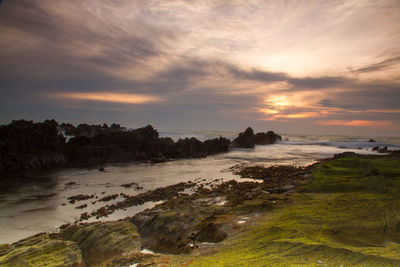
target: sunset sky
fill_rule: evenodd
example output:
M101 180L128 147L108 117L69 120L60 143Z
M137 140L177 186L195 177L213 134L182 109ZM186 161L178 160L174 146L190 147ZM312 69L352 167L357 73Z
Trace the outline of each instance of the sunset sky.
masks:
M257 130L273 130L283 133L296 133L400 136L400 0L303 1L197 0L190 1L114 0L3 0L0 7L0 124L21 118L39 121L50 118L71 123L118 123L133 128L151 124L159 129L214 130L238 131L250 125Z

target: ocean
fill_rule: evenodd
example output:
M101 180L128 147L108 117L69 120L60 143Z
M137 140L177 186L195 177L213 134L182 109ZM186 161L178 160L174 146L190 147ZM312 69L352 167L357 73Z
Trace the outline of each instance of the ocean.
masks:
M364 154L378 154L370 150L374 146L388 146L389 149L400 150L400 138L396 137L326 136L282 134L283 143L264 146L257 146L253 149L234 149L229 152L198 159L186 159L156 164L145 163L111 164L105 166L106 172L100 172L96 169L65 169L37 175L28 181L22 182L18 179L0 183L0 243L10 243L37 233L56 231L60 225L74 222L84 212L90 212L103 206L123 200L121 196L109 202L98 202L92 204L93 199L78 202L74 204L69 204L67 198L79 194L94 194L100 198L104 196L123 193L133 195L145 192L156 188L170 185L185 181L193 181L199 178L206 181L211 181L215 179L226 181L233 179L244 181L229 171L230 167L240 164L261 164L266 166L283 165L307 166L321 159L331 157L335 154L348 151ZM221 136L232 139L238 135L234 132L173 131L161 131L160 136L164 137L169 136L175 140L187 137L195 137L200 140L204 140ZM153 202L148 202L143 205L117 211L101 221L108 220L115 220L131 216L157 204ZM120 186L132 182L139 184L142 189L127 188ZM87 204L87 208L77 209L76 207L83 204ZM371 138L376 140L375 144L367 141ZM89 222L97 220L92 217Z

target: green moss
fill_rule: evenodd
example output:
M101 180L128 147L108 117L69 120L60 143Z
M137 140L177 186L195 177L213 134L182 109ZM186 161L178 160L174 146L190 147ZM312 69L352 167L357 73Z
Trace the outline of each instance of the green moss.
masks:
M303 187L304 193L299 193L294 196L294 202L269 212L265 213L263 223L249 229L232 239L225 242L222 249L207 256L194 258L192 266L341 266L400 266L400 190L400 161L392 158L352 157L334 159L319 165L313 173L314 179L311 183Z
M394 194L400 191L400 160L393 158L377 158L367 157L363 158L357 157L350 157L348 158L341 158L335 159L322 163L313 173L314 179L311 183L303 187L303 190L311 192L341 192L364 191L370 191L376 193L389 193Z

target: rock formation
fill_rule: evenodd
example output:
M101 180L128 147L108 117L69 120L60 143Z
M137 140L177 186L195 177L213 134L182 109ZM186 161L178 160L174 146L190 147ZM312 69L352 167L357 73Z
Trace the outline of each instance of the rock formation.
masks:
M232 145L233 147L242 148L254 148L255 145L265 145L274 144L282 141L281 136L271 131L265 132L267 133L262 132L255 134L252 128L248 127L244 132L240 133L238 137L233 141Z

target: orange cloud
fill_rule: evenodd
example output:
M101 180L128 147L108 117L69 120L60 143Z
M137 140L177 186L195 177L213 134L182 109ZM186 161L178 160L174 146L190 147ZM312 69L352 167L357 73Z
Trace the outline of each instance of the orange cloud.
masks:
M263 120L267 120L274 121L282 119L299 119L316 117L321 116L321 114L317 112L307 112L291 114L275 114L279 112L275 110L263 109L258 109L258 111L268 115L272 115L272 116L268 118L264 118Z
M332 120L330 121L318 121L318 124L323 125L335 125L354 126L393 126L393 123L389 121L378 121L358 120L347 121L343 120Z
M280 112L277 110L265 108L257 108L256 110L259 112L269 115L272 114L276 114Z
M153 102L158 102L162 100L160 97L148 95L138 94L125 94L121 93L101 92L95 92L91 93L66 93L52 94L49 96L63 99L86 100L98 101L105 102L124 103L131 104L141 104Z

